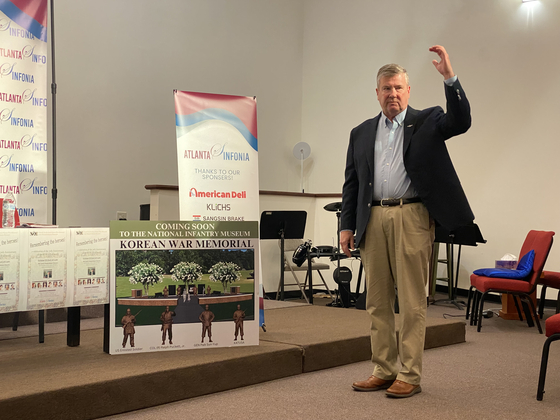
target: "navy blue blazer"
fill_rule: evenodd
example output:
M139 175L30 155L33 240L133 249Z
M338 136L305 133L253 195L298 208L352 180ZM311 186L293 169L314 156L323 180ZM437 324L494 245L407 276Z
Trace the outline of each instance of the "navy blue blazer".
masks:
M404 133L403 154L404 164L413 186L432 217L439 224L450 231L472 224L474 217L453 165L445 144L445 140L468 131L471 124L470 105L458 80L451 86L444 85L447 102L447 113L440 106L419 110L408 107L404 123ZM369 219L373 197L373 185L374 145L380 114L374 118L367 120L352 130L349 143L342 196L341 229L356 231L356 247L363 237Z

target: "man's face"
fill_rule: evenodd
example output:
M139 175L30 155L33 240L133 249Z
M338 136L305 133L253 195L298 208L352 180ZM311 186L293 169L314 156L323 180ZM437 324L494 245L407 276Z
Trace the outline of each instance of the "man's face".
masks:
M131 310L129 309L128 308L126 312L128 316L129 315L131 314Z
M391 77L382 77L376 90L378 100L385 115L392 120L396 116L407 108L410 94L410 86L407 84L405 74L402 73Z

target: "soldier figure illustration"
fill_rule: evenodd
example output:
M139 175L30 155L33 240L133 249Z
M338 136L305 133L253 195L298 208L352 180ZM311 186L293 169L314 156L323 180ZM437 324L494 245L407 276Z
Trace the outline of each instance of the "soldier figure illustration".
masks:
M162 323L161 332L162 330L162 345L165 345L166 335L168 335L169 339L169 344L173 344L172 339L172 331L173 317L176 315L175 312L169 310L169 306L166 306L166 310L162 313L160 319Z
M135 316L131 314L130 308L127 308L126 315L122 317L121 323L123 328L123 333L124 337L123 340L122 347L125 348L128 338L130 337L130 346L134 348L134 340L135 328L134 328L136 320Z
M235 324L235 336L234 341L236 341L239 334L241 336L241 340L243 340L244 339L243 324L245 317L245 311L244 311L240 309L240 305L237 305L237 309L234 313L233 315L233 319Z
M204 343L204 339L206 335L207 332L208 334L209 342L212 342L211 324L214 319L214 315L209 309L209 305L206 305L204 311L200 314L199 319L202 323L202 339L201 343Z

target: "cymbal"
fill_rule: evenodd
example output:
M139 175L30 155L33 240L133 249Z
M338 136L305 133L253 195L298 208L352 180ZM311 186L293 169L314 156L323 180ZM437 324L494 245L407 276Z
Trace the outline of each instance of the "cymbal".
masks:
M327 211L336 212L341 210L342 208L342 202L335 202L328 204L323 208Z

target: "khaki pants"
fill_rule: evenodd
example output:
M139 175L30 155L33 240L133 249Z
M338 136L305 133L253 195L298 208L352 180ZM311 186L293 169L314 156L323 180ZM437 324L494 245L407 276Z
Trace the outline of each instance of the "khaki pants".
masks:
M367 288L366 308L371 318L371 334L372 362L376 365L372 375L385 380L397 379L415 385L420 384L425 334L425 322L427 301L425 289L428 277L428 270L434 236L434 224L422 202L391 207L373 207L365 236L360 245L360 252L366 274ZM398 290L399 304L399 324L398 345L395 329L394 305L395 301L395 286ZM400 355L401 366L397 363Z

